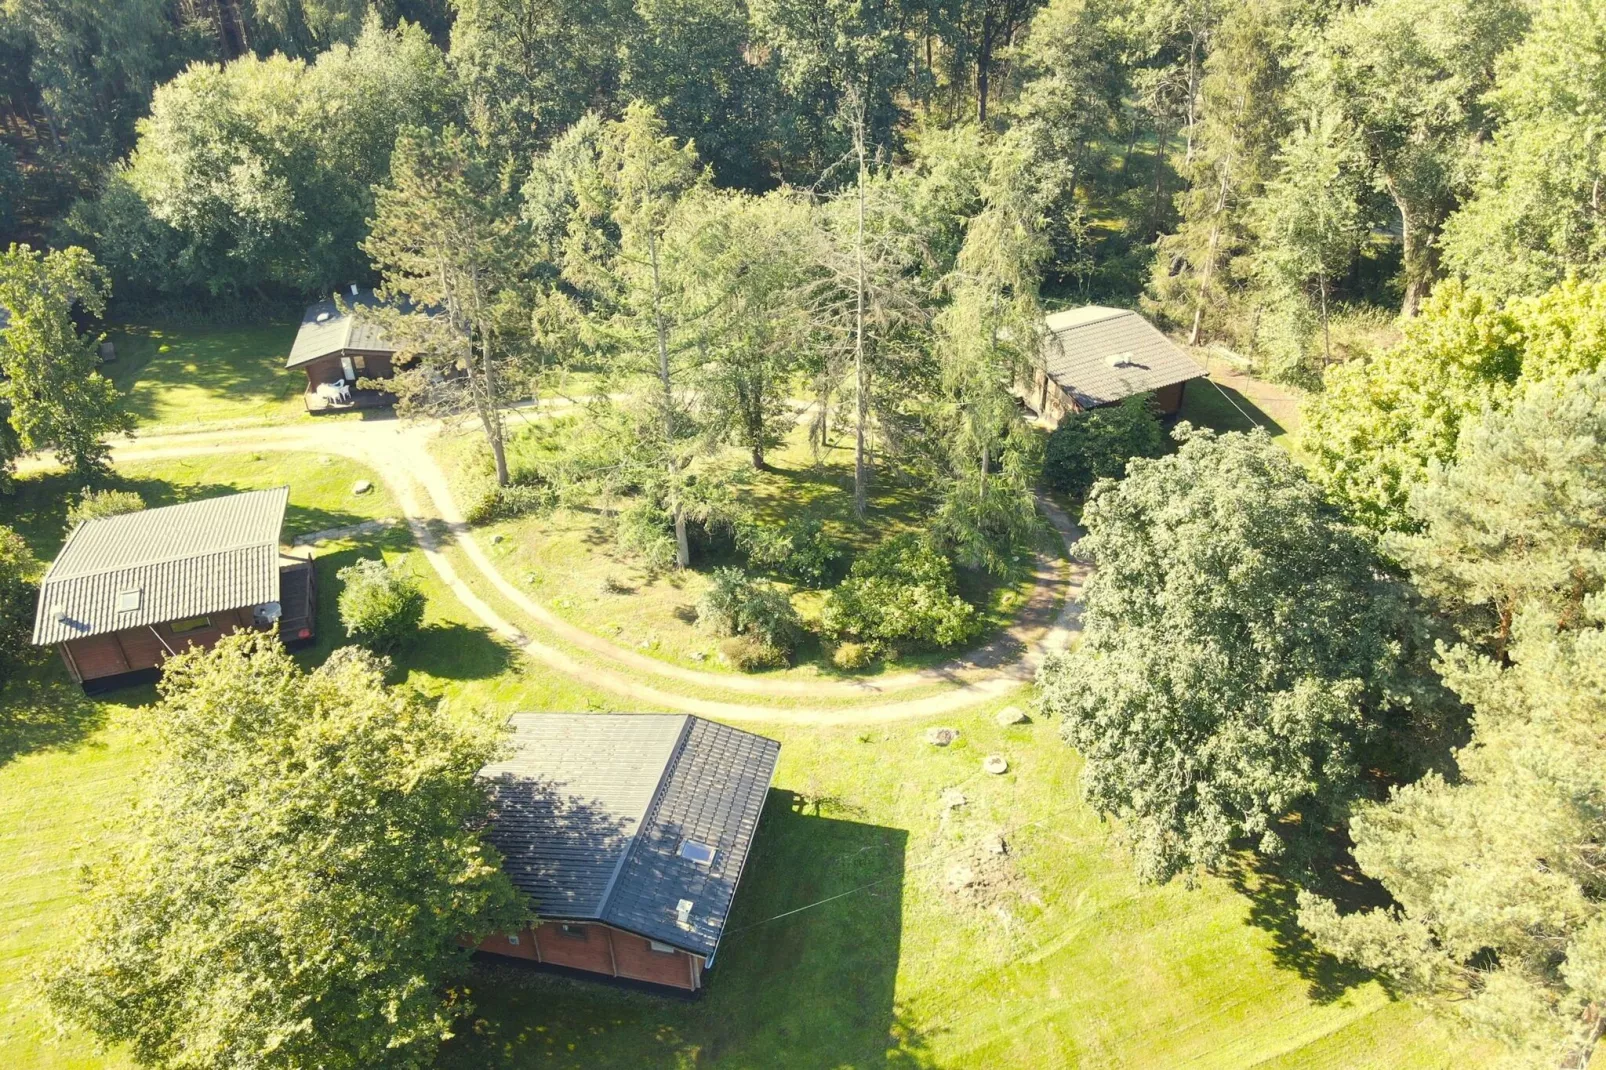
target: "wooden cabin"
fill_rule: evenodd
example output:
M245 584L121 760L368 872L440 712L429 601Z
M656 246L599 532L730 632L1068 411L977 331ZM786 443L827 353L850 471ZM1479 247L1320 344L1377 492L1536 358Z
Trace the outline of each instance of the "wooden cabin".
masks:
M1136 311L1096 306L1087 306L1048 315L1045 322L1047 333L1043 363L1029 381L1018 384L1019 393L1044 425L1056 427L1066 414L1117 403L1136 394L1153 393L1156 408L1164 416L1178 413L1188 383L1205 377L1205 371Z
M240 628L275 628L289 646L312 641L316 612L316 590L310 553L297 557L279 547L288 487L218 497L82 522L72 531L41 582L32 642L57 648L72 678L92 693L156 679L166 658L192 646L212 647L222 635Z
M477 951L545 970L689 994L699 992L715 957L773 776L780 745L764 737L689 715L518 714L511 718L513 753L480 771L493 796L492 821L488 836L504 857L503 865L514 884L531 897L539 924L483 940Z
M357 388L359 379L389 379L395 374L396 347L388 342L379 327L352 314L354 309L382 307L383 303L372 290L352 285L339 302L331 298L306 308L285 368L302 369L308 381L303 397L308 413L316 413L391 406L395 397L384 390Z

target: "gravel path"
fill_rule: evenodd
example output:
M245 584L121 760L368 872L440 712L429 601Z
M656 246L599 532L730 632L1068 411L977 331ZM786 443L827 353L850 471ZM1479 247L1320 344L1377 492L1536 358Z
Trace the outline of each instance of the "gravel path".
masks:
M503 577L475 539L451 494L447 480L425 445L438 426L381 419L298 424L238 430L146 436L113 444L116 461L147 460L252 451L304 451L341 455L370 466L389 487L427 561L457 597L488 627L544 664L584 683L649 707L674 709L723 719L853 724L880 722L952 712L1000 696L1029 682L1048 652L1062 648L1079 628L1079 593L1088 568L1074 559L1066 569L1047 555L1038 554L1034 591L1016 624L986 645L942 666L862 680L792 680L705 672L661 661L605 639L558 616ZM497 593L563 641L621 669L714 691L793 698L826 705L789 708L698 698L666 691L603 666L579 661L565 651L526 635L470 589L442 550L449 541L459 546L479 574ZM938 695L832 710L828 703L896 692L948 681L956 685ZM1068 547L1079 534L1067 516L1047 500L1039 504ZM42 461L25 462L24 469L42 467Z

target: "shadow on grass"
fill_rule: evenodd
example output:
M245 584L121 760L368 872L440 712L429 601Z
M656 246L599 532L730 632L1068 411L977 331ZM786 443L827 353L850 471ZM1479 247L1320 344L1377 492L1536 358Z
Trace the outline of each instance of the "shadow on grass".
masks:
M1222 432L1247 432L1258 426L1265 429L1273 438L1286 434L1286 429L1274 418L1237 389L1217 383L1213 380L1199 380L1188 383L1177 419Z
M1299 925L1297 896L1303 888L1337 901L1342 912L1382 905L1388 900L1382 890L1352 870L1346 853L1341 864L1328 863L1312 875L1296 882L1263 857L1247 853L1239 855L1223 875L1250 902L1249 922L1271 935L1273 957L1280 967L1295 971L1308 983L1308 996L1317 1003L1333 1003L1355 987L1375 979L1367 970L1341 961L1319 949Z
M464 680L493 678L507 671L515 663L512 651L485 629L453 622L436 624L425 628L404 648L392 656L399 669L421 671L442 679Z
M45 653L34 662L17 669L10 678L0 678L0 766L35 752L73 748L105 725L110 705L132 707L149 705L157 701L154 685L141 684L91 698L70 680L55 653Z
M471 984L478 1012L448 1046L439 1064L448 1070L531 1067L584 1068L741 1067L812 1070L822 1067L872 1067L919 1070L936 1066L927 1039L896 1003L895 987L900 951L907 832L838 817L826 799L814 802L786 790L771 790L728 925L700 999L688 1002L497 966L477 966Z
M0 690L0 766L33 752L76 746L105 723L105 709L68 680L54 678L41 667L9 681Z
M166 384L198 388L213 396L264 403L286 399L299 393L305 386L305 376L282 367L295 335L295 323L276 323L272 325L230 328L209 328L126 326L109 330L108 337L116 346L118 359L104 370L124 395L123 402L141 423L156 419L160 387Z

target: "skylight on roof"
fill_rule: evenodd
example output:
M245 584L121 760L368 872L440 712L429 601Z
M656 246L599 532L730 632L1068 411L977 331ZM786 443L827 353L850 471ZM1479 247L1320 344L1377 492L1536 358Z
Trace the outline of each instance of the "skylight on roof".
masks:
M117 597L117 612L128 612L137 611L141 605L142 589L137 589L120 591Z
M679 856L702 866L710 866L716 855L716 849L710 846L696 841L686 840L680 845Z

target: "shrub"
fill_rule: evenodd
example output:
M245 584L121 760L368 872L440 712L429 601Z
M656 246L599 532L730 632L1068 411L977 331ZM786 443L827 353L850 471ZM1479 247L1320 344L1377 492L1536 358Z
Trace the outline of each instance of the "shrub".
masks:
M873 662L878 654L875 644L852 641L845 641L838 644L832 652L831 659L834 666L839 669L849 671L865 668Z
M902 643L940 648L954 645L972 636L977 628L975 609L958 596L952 563L918 535L904 534L884 542L853 562L847 579L829 593L822 609L822 623L827 635L889 644Z
M1148 394L1127 399L1118 405L1067 415L1048 439L1043 464L1043 478L1047 485L1082 502L1098 478L1124 478L1128 461L1134 457L1159 457L1165 452L1166 440Z
M372 650L381 652L393 650L415 634L423 617L426 599L416 578L409 573L377 559L365 559L340 570L337 575L342 585L338 601L340 619L347 632Z
M556 504L556 494L549 485L534 483L518 483L503 487L489 481L468 492L464 518L471 524L478 525L501 519L512 519L549 510Z
M84 487L77 502L69 506L67 513L67 527L69 532L81 522L141 511L146 508L146 504L140 495L134 491L102 490L97 491Z
M789 657L802 633L801 622L786 593L770 584L754 581L739 569L721 568L714 571L713 583L698 602L698 627L715 635L747 637L777 653L783 661Z
M714 570L710 587L702 594L697 606L697 626L713 635L728 636L736 634L741 607L751 586L751 580L738 568L719 568Z
M648 570L661 571L673 568L676 562L676 546L672 527L673 519L670 513L652 500L643 498L635 502L619 513L616 529L616 541L621 550L638 558Z
M751 636L738 635L726 639L720 644L721 654L731 666L745 673L759 669L784 666L789 661L786 653Z
M826 535L819 520L811 518L795 518L780 527L752 524L741 527L737 542L753 568L766 570L809 587L823 586L841 553Z

